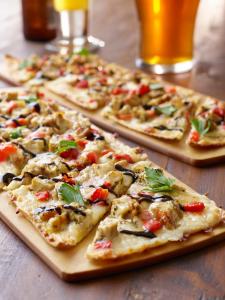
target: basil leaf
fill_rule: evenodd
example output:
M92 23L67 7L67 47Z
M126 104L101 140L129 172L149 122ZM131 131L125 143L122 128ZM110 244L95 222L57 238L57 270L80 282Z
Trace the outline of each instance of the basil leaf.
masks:
M22 129L26 128L24 127L26 126L23 126L19 127L13 130L10 134L10 138L12 139L16 139L22 136Z
M60 186L59 190L59 194L61 195L63 201L69 204L74 203L72 202L76 202L79 204L83 206L85 205L83 198L81 194L79 185L72 186L66 183L64 183Z
M150 89L153 90L164 89L163 85L159 83L151 83L150 85Z
M75 141L63 140L61 141L60 142L57 149L57 153L59 154L66 151L70 149L76 148L77 146L76 142Z
M174 179L167 178L167 177L163 175L163 171L159 169L149 168L145 168L145 177L148 184L148 189L149 189L153 192L170 192L175 181Z
M91 53L90 52L88 49L84 48L82 48L82 49L75 52L75 54L86 56L87 56Z
M202 119L204 120L196 119L192 119L191 122L193 128L202 136L203 136L207 133L208 133L210 129L212 124L211 121L212 120L208 120Z
M32 65L32 63L28 60L26 59L24 60L20 63L18 67L20 71L21 70L25 68L33 66Z
M172 105L167 105L169 106L160 107L156 107L156 111L158 111L158 112L163 114L167 116L171 116L177 111L176 107Z

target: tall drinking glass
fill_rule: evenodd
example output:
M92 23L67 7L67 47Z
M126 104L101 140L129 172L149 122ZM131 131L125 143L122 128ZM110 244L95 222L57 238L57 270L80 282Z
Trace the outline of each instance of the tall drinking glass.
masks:
M59 50L62 52L70 52L75 50L79 50L83 48L87 48L91 51L93 51L100 47L104 47L105 42L92 36L88 36L88 20L89 0L53 0L55 10L59 13L60 25L60 36L57 40L50 44L46 47L50 50Z
M196 16L199 0L136 0L137 7L140 25L140 57L136 59L136 65L147 69L154 73L160 74L169 73L179 73L188 71L192 68L193 48L193 35Z

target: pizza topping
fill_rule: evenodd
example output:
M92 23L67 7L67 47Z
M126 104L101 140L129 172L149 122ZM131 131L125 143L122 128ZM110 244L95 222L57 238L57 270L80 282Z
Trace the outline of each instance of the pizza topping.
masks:
M127 94L127 90L126 90L122 88L121 88L117 87L119 88L114 88L111 93L112 95L116 95Z
M90 202L94 204L96 203L101 204L105 204L106 201L108 197L109 193L107 189L99 188L97 188L93 193L90 198Z
M150 92L150 89L148 85L146 85L142 84L139 88L138 90L138 94L141 96L142 96Z
M133 116L131 115L133 114L123 114L121 113L117 115L118 119L127 121L131 120Z
M162 228L162 223L161 225L160 221L154 219L150 219L150 220L144 222L143 226L144 228L145 229L150 232L154 232Z
M81 80L77 83L76 84L77 89L78 88L85 89L89 87L88 81L84 79L82 80Z
M129 163L133 163L134 162L131 156L127 154L114 154L114 158L119 161L120 160L125 160Z
M22 126L20 127L19 127L13 130L10 134L10 138L12 139L16 139L22 136L22 131L25 127L26 126Z
M66 159L77 159L77 158L79 154L78 150L76 149L77 145L75 141L65 140L61 140L59 144L57 149L57 153L62 157Z
M145 177L148 185L148 189L153 192L168 192L172 191L175 180L167 177L163 175L163 171L160 169L149 168L145 168Z
M202 212L204 210L205 206L203 202L194 202L192 203L188 203L181 206L184 211L187 212Z
M152 232L147 230L143 231L134 231L125 229L122 229L121 231L120 229L120 233L126 234L133 235L141 237L151 238L155 238L157 236Z
M124 173L124 174L132 177L132 182L135 182L136 181L138 177L132 170L125 168L121 165L120 164L116 164L115 167L115 169Z
M71 185L74 185L76 183L74 178L70 176L67 174L63 174L63 180L66 184L67 183Z
M171 105L166 105L168 106L156 107L156 111L163 114L167 116L172 116L177 110L175 106Z
M38 200L43 202L49 200L49 199L51 195L49 191L41 191L36 193L35 194L35 195Z
M86 56L90 55L90 51L86 48L82 48L82 49L75 51L75 53L74 54L82 56Z
M140 197L137 198L138 202L140 202L144 201L152 203L155 202L162 202L171 201L174 199L171 196L167 195L153 195L145 192L142 192L138 193L138 195Z
M98 155L94 152L90 152L88 153L87 154L87 159L88 163L92 164L97 163L98 159Z
M13 110L17 108L18 104L14 101L10 101L8 104L7 113L11 114L13 111Z
M217 115L222 118L225 116L225 109L218 107L217 107L213 109L213 113Z
M210 129L212 124L211 121L212 120L198 119L192 119L191 122L192 126L194 129L194 130L198 132L201 137L208 133Z
M76 202L82 206L86 205L85 204L83 198L83 197L81 194L79 185L70 186L72 185L65 183L64 183L60 186L59 191L59 193L63 201L69 204Z
M11 173L5 173L2 177L2 181L4 184L9 185L11 181L15 178L15 174Z
M96 241L94 245L94 248L97 249L108 249L112 247L112 241L108 240L99 240L101 241Z
M152 118L156 116L155 110L153 109L149 109L151 110L147 110L146 113L148 118Z
M5 144L1 145L0 146L0 162L2 162L6 160L11 156L9 155L15 154L17 152L17 148L13 145L11 144L3 145Z
M190 140L193 142L198 142L200 139L200 135L198 131L194 130L192 130L190 134Z

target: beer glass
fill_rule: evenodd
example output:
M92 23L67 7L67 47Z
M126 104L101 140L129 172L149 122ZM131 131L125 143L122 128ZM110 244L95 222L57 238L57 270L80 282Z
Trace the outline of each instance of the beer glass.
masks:
M104 47L105 42L92 36L88 36L88 18L89 0L53 0L55 10L59 13L60 25L60 38L46 47L50 50L58 50L63 53L71 52L85 48L89 49L90 51L94 51L100 47Z
M139 67L145 68L152 72L157 74L172 73L179 73L191 70L193 64L192 60L193 54L193 35L196 16L199 0L136 0L137 7L140 25L140 57L136 59L136 65Z

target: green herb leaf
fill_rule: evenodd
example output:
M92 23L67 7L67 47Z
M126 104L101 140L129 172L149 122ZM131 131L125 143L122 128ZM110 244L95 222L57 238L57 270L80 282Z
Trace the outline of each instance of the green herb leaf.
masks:
M158 83L151 83L150 85L150 89L153 90L163 89L164 88L162 84Z
M10 138L12 139L16 139L22 136L22 130L27 127L23 126L20 126L22 127L19 127L13 130L10 134Z
M26 59L24 60L20 63L18 67L20 71L21 70L25 68L33 66L32 65L32 63L28 60Z
M191 122L193 128L202 136L203 136L207 133L208 133L210 129L212 124L211 121L212 120L208 120L202 119L203 120L197 119L192 119Z
M59 190L59 194L61 195L63 201L69 204L75 202L76 202L83 206L85 205L83 198L81 194L79 185L72 186L66 183L64 183L60 186Z
M75 141L63 140L61 141L60 142L57 149L57 153L59 154L66 151L70 149L76 148L77 146L76 142Z
M75 54L86 56L87 56L91 53L90 52L88 49L84 48L82 48L82 49L75 52Z
M24 98L24 101L28 104L35 102L37 102L38 99L37 98L35 95L31 95L28 97Z
M175 181L174 179L167 178L167 177L163 175L163 171L159 169L149 168L145 168L145 174L146 180L149 186L147 187L153 192L170 192Z
M172 105L167 105L169 106L160 107L156 107L156 109L158 112L163 114L167 116L172 116L174 113L175 112L177 111L176 107L175 107Z

